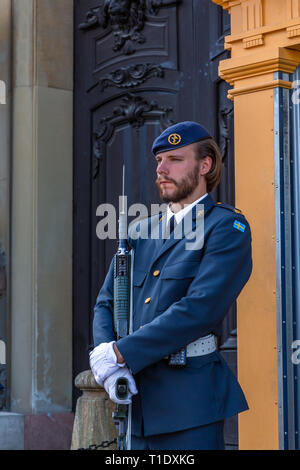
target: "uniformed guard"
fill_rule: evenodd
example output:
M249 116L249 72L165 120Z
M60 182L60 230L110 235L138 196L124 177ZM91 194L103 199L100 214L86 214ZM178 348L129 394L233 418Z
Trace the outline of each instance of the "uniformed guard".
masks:
M197 123L188 121L171 126L155 139L152 150L157 162L157 186L162 200L169 205L164 217L156 216L142 221L150 228L158 224L162 237L132 238L131 243L135 253L133 307L133 334L116 341L113 332L112 312L113 298L113 277L112 264L98 296L94 311L93 333L95 347L90 356L90 364L97 381L104 386L115 402L114 385L118 377L126 372L129 379L132 403L132 449L224 449L223 427L224 419L248 409L246 399L235 377L217 349L217 340L224 317L248 280L252 271L250 226L241 211L223 203L214 203L209 193L218 185L221 175L221 158L219 148L206 129ZM188 248L189 234L203 232L199 243ZM184 229L189 221L191 226L189 232ZM182 236L175 236L179 226Z

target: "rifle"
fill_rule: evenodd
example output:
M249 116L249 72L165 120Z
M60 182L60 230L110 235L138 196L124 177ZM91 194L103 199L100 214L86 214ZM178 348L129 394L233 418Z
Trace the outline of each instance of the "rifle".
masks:
M119 215L119 235L118 250L114 257L114 307L113 311L114 327L117 340L132 333L132 285L133 263L133 250L131 250L128 243L126 221L124 194L125 180L125 168L123 164L123 170L122 209ZM131 450L131 405L116 404L116 409L112 416L118 431L118 441L117 445L119 450ZM116 384L116 396L120 399L127 399L129 391L128 380L124 377L120 377Z

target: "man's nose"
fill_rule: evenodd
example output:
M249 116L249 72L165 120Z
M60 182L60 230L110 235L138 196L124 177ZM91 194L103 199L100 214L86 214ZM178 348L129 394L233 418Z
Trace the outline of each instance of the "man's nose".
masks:
M162 160L157 167L157 174L163 173L166 174L169 172L168 165L166 161Z

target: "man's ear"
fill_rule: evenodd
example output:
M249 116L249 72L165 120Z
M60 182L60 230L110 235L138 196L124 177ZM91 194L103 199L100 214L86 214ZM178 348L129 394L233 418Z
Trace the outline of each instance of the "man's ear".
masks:
M207 174L210 170L212 166L212 158L209 156L207 156L202 159L201 158L200 165L200 174L203 175Z

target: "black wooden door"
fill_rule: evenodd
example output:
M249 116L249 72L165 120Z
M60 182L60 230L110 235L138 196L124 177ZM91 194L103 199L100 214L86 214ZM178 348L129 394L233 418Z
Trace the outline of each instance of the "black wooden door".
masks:
M118 212L118 198L121 193L123 161L126 167L125 185L129 206L134 203L144 203L150 210L150 203L160 203L154 182L156 162L151 153L152 140L165 128L175 122L186 120L198 121L208 128L219 143L222 151L224 172L221 183L213 198L234 204L233 117L232 104L227 98L227 85L218 78L217 69L219 60L225 58L227 53L223 50L223 36L229 32L228 14L209 0L75 0L75 78L74 123L74 230L73 251L74 273L73 291L74 311L74 376L89 367L87 349L92 342L92 322L95 300L116 247L116 242L112 240L100 240L95 233L99 218L97 207L104 203L112 204ZM235 312L233 307L224 325L221 341L224 355L235 370ZM226 433L228 445L236 445L236 423L229 425ZM74 404L78 393L74 389Z

